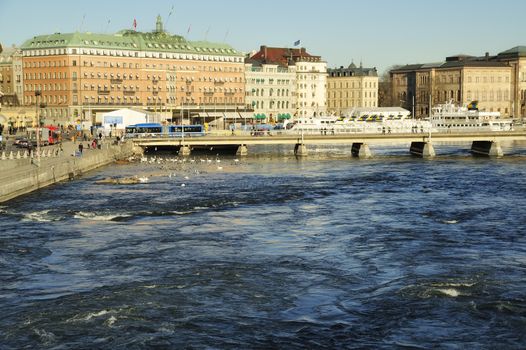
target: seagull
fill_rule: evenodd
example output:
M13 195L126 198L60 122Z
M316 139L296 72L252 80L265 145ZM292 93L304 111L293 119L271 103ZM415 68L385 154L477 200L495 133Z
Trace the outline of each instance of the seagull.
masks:
M145 177L139 177L138 179L141 183L145 183L149 181L149 178L144 176Z
M181 187L185 187L186 186L183 182L181 185Z

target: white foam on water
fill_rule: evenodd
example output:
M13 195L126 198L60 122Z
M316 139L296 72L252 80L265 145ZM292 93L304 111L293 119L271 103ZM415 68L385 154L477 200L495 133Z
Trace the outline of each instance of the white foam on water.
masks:
M444 289L437 289L437 291L445 295L452 297L458 297L460 294L456 289L452 288L446 288Z
M99 214L92 212L84 212L80 211L74 215L74 218L79 219L86 219L96 221L110 221L116 219L114 218L123 217L129 217L129 215L125 215L105 214L106 215Z
M55 342L56 338L55 334L51 332L49 332L43 329L39 329L35 328L34 330L33 328L34 333L39 336L43 343L47 345L48 344L54 342Z
M193 211L171 211L172 214L179 215L187 215L193 213Z
M24 214L23 213L24 218L21 220L24 221L47 222L49 222L57 220L50 215L48 215L50 211L49 209L47 210L37 211Z
M113 325L117 320L117 318L113 316L111 316L106 320L105 324L109 327L113 326Z
M149 289L153 289L159 287L156 285L146 285L148 286L144 286L144 288Z
M458 220L442 220L442 223L447 224L454 224L458 223Z
M82 319L88 321L95 317L99 317L108 314L109 311L105 310L101 310L101 311L94 313L88 313L88 315Z

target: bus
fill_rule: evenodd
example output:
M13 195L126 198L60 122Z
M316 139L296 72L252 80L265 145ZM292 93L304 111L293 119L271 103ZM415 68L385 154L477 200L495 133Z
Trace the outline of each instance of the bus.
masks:
M125 134L127 138L161 137L182 137L184 132L184 137L196 137L205 135L204 127L201 125L172 125L162 126L161 124L151 123L143 124L130 125L125 128Z
M182 137L184 131L184 136L187 137L194 137L205 136L205 133L203 125L183 125L185 126L177 125L169 125L168 128L168 135L171 137Z
M155 123L141 123L143 124L130 125L125 128L125 134L127 138L148 137L160 136L163 132L163 128L161 124Z

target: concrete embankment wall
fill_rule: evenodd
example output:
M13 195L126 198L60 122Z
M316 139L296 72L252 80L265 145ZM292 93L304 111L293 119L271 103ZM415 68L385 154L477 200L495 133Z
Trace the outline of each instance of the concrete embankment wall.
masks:
M82 156L74 156L78 146L72 143L64 144L61 151L57 148L44 148L44 156L40 156L40 166L37 159L28 157L17 159L0 159L0 202L4 202L16 197L64 180L71 179L83 173L114 162L115 160L127 158L133 154L133 145L130 141L117 145L103 144L101 149L84 149Z

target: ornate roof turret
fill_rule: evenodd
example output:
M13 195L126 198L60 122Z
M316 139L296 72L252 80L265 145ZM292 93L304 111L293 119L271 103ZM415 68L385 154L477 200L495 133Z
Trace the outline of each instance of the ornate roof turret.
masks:
M162 19L160 15L157 16L156 24L156 28L155 32L157 33L161 33L164 32L163 26Z

